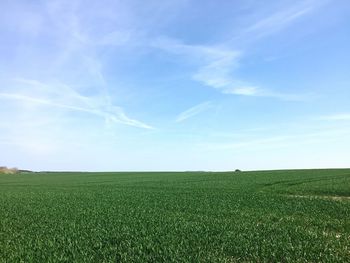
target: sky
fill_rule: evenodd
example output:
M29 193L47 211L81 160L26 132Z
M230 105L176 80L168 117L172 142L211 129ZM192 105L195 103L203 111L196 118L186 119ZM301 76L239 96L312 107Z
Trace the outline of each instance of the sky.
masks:
M245 170L350 167L350 3L346 0L286 0L276 1L240 0L236 1L188 0L119 0L15 0L1 0L0 8L0 165L34 170L111 171L173 171L196 170L224 171L238 169Z

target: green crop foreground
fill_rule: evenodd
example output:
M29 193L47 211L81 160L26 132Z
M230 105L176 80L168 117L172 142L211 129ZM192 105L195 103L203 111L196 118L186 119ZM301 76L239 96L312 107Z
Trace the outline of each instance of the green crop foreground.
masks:
M350 262L350 169L333 170L305 170L211 173L201 172L173 173L162 172L156 173L22 173L10 175L0 174L0 262L273 262Z

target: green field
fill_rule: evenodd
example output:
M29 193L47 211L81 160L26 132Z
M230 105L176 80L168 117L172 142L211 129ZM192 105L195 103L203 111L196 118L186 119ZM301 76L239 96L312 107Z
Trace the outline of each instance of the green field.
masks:
M0 175L0 262L273 262L350 262L350 169L332 170L302 170L216 173L198 172L170 173L166 172L150 173L26 173L14 175Z

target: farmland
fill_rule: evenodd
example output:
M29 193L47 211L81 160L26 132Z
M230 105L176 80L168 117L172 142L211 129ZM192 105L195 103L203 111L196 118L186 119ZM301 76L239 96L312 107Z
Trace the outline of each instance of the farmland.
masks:
M0 174L0 262L350 262L350 169L336 169L332 170L299 170L215 173L211 172L193 172L173 173L167 172L143 173L38 173Z

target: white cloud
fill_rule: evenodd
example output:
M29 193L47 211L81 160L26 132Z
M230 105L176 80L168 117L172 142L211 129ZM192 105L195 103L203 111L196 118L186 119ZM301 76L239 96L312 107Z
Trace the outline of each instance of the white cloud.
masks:
M308 14L313 10L313 6L300 7L295 7L285 10L281 10L273 14L258 21L254 24L246 29L245 33L253 34L257 37L263 37L281 30L294 22L299 18Z
M210 102L203 102L184 111L177 116L176 121L177 122L182 122L192 117L201 113L202 112L208 110L211 106L212 108L212 103Z
M299 100L303 97L294 94L280 93L259 87L259 86L241 80L234 76L235 70L239 68L242 52L237 50L219 46L190 45L182 43L177 40L162 37L154 40L150 46L161 49L167 52L179 55L185 60L194 65L197 69L192 75L193 80L197 81L205 85L216 89L225 94L229 94L245 96L249 96L270 97L285 100Z
M268 89L241 79L235 75L236 71L239 67L243 58L243 51L233 47L235 45L234 41L245 39L249 39L256 41L260 38L270 35L284 29L297 21L301 18L312 13L316 9L328 1L324 0L317 1L313 0L308 1L302 1L269 14L262 18L258 18L251 26L246 27L240 35L236 38L228 37L228 40L217 45L208 45L186 44L178 40L165 37L156 38L151 42L151 46L181 56L197 68L192 74L193 79L205 85L219 90L225 94L230 94L246 96L270 97L283 100L303 100L309 96L305 95L289 94Z
M229 89L226 90L225 93L229 93L241 95L253 96L259 93L259 89L258 87L254 87L250 86L252 87L241 87Z
M293 1L291 5L285 5L274 10L273 6L268 9L268 13L263 11L251 16L252 23L251 21L249 26L245 27L241 30L240 34L233 39L233 41L246 40L252 41L256 41L260 39L277 33L291 26L296 23L303 18L306 17L314 12L319 8L325 5L330 0L307 0L305 1Z
M28 90L30 95L27 94L22 91L22 93L14 92L0 92L0 98L4 99L17 100L59 108L72 111L78 111L83 112L101 117L108 121L119 123L140 128L153 129L153 127L140 121L128 117L124 112L122 108L112 105L111 100L108 96L93 96L88 97L80 94L67 85L63 84L47 85L36 80L18 79L17 82L24 84L28 94Z
M341 113L339 114L327 115L319 117L318 119L322 120L331 121L350 121L350 113Z

